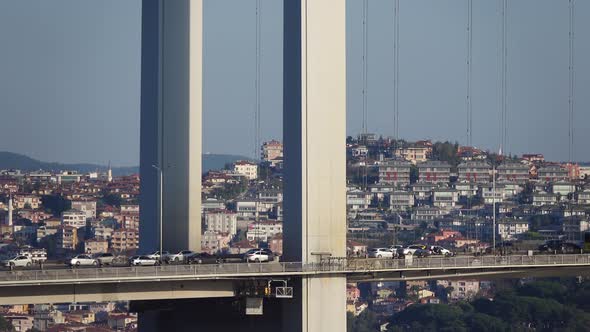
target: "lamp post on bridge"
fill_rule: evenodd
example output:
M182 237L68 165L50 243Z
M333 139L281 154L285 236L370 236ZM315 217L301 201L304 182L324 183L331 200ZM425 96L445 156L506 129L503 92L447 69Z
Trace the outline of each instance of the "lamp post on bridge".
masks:
M163 169L155 165L151 165L158 173L158 214L159 236L159 259L160 263L163 263L163 237L162 233L163 227Z

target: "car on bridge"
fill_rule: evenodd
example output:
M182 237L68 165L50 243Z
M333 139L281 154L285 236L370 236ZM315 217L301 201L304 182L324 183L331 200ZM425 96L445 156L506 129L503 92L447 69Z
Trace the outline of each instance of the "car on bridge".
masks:
M99 266L112 265L115 258L115 256L111 253L98 253L94 255L93 254L93 258L97 260Z
M188 256L187 263L190 264L212 264L221 263L223 258L203 252L201 253L197 253L189 257Z
M441 255L447 257L453 256L454 254L454 253L447 249L441 246L434 245L429 247L430 252L434 255Z
M130 260L130 265L133 266L156 266L160 265L160 261L151 257L144 255L142 256L133 256Z
M160 251L156 251L145 256L158 260L160 260ZM170 253L167 251L162 251L163 255L162 256L162 261L166 261L169 259Z
M426 256L430 254L430 251L426 245L416 244L412 245L410 245L406 247L401 250L401 254L405 256L407 255L411 255L420 257L421 256Z
M386 248L373 248L368 251L368 257L373 258L392 258L394 257L394 253L392 249Z
M244 254L244 260L247 262L258 262L256 263L264 262L268 262L274 259L274 255L271 250L267 249L253 249L251 250L250 250Z
M85 254L81 254L74 257L67 262L67 263L70 267L91 266L97 266L99 265L99 261L89 255Z
M184 250L174 254L168 255L167 259L165 255L165 257L164 261L169 264L172 263L186 263L189 257L197 253L194 252L189 250Z
M29 256L23 255L17 255L10 259L3 261L2 264L3 266L11 268L18 267L29 267L33 264L32 260Z

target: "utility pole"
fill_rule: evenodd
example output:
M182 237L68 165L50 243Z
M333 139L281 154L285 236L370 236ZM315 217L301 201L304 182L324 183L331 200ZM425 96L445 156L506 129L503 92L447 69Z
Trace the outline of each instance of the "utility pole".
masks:
M496 253L496 189L495 162L493 165L492 175L493 179L493 228L492 230L493 246L492 248L494 256Z

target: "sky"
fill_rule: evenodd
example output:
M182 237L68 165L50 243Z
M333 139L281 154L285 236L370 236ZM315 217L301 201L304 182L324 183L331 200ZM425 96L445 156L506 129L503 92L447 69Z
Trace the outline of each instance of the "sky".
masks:
M108 163L119 166L137 165L139 161L139 121L141 30L141 0L0 0L0 151L18 152L46 161ZM515 154L542 153L550 160L568 160L568 2L555 0L509 0L508 27L508 143L503 151ZM400 136L409 140L427 139L466 142L466 35L467 5L465 0L400 0L400 84L399 88ZM254 155L255 63L255 0L205 0L204 111L203 152ZM481 148L499 150L499 1L473 0L473 144ZM369 0L368 74L368 130L386 136L393 135L393 0ZM282 0L262 0L262 139L282 138ZM576 1L575 98L575 159L590 162L590 94L586 92L590 86L590 1ZM350 136L361 131L362 41L361 0L347 0L347 131Z

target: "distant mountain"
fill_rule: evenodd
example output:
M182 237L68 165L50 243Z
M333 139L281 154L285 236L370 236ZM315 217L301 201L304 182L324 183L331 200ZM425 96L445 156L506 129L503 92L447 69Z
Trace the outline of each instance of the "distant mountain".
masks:
M37 160L21 154L0 151L0 170L13 169L18 169L24 171L34 171L38 170L55 171L61 171L66 170L77 171L80 173L85 173L97 171L100 172L106 172L109 166L101 165L82 163L78 164L66 164L51 162L45 162ZM249 160L249 158L236 155L212 154L203 154L203 172L218 169L223 169L226 164L234 162L238 160ZM113 175L118 176L136 174L140 171L138 166L130 167L112 167Z

